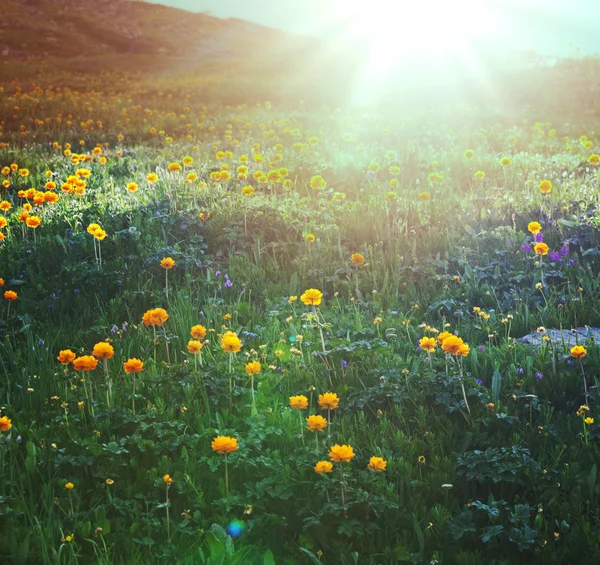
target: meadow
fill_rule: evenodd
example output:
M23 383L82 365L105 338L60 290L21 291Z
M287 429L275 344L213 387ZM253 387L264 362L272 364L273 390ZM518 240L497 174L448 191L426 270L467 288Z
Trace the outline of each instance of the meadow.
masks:
M0 561L18 564L402 564L595 564L600 562L598 372L600 352L591 332L575 344L550 338L548 330L600 326L598 187L600 159L600 108L590 95L541 91L544 103L510 110L468 103L409 112L295 101L256 101L266 84L250 80L233 93L218 82L186 75L161 80L107 72L72 75L5 80L0 95ZM532 332L541 336L540 347L517 339Z

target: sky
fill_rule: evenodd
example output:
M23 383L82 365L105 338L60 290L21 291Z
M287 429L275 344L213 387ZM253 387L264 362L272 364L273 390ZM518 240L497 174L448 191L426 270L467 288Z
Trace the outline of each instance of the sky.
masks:
M477 30L489 40L502 47L509 46L515 50L534 50L542 54L563 56L575 54L577 47L582 54L600 54L600 0L345 0L146 0L152 2L198 12L207 12L215 16L225 18L234 17L289 31L326 37L329 33L352 20L358 29L371 26L373 33L394 32L390 27L390 20L407 24L412 42L422 38L426 41L432 30L431 24L434 19L434 27L444 20L461 35L466 29ZM378 17L365 17L366 10ZM474 15L473 6L479 11L478 17Z

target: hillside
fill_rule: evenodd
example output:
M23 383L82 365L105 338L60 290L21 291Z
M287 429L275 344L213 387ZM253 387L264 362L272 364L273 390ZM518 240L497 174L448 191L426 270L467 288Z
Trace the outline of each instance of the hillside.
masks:
M28 0L25 4L20 0L1 0L0 5L0 54L3 58L90 57L125 54L141 54L197 57L244 56L258 53L268 44L284 51L295 48L300 39L280 31L235 19L224 20L201 13L193 13L160 5L124 0L105 0L100 4L91 0Z

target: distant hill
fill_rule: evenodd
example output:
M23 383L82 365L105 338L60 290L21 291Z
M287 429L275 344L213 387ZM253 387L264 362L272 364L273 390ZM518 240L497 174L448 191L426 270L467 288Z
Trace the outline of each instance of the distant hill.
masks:
M200 13L194 13L161 5L128 0L0 0L0 55L4 58L37 58L52 57L65 58L128 54L211 57L233 56L245 57L263 51L267 45L287 50L300 47L301 39L285 32L236 19L222 19Z

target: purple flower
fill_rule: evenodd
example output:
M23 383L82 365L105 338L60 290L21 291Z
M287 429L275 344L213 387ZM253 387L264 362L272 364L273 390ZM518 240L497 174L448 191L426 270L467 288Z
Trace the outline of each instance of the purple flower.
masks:
M485 350L484 349L484 346L482 345L479 346L479 350L482 354Z
M560 255L563 256L567 255L569 252L569 246L568 244L564 244L561 248L560 251Z
M232 282L228 279L227 279L224 284L224 287L229 288L233 286Z
M560 262L561 260L561 258L559 252L554 251L549 253L549 259L553 262Z
M476 384L480 386L484 386L484 384L482 380L480 379L476 379Z
M124 321L122 327L122 331L124 334L127 330L128 326L128 322Z
M341 362L342 368L344 371L347 367L348 363L346 360L342 359Z
M222 271L218 270L215 272L215 276L218 277L220 276L221 272Z
M74 293L77 294L81 293L80 292L80 289L74 289Z
M43 346L45 343L43 339L40 339L38 343L39 346Z
M567 365L572 366L573 366L574 362L573 364L573 361L570 359L567 360Z
M522 249L523 253L530 253L532 248L530 244L529 243L525 243L522 245Z
M544 377L542 373L538 372L537 371L535 376L537 381L538 380L542 380Z
M111 332L114 336L118 331L118 327L115 325L113 325L111 329Z
M521 367L517 367L517 373L520 374L524 374L524 369Z
M570 259L568 262L568 266L570 267L574 265L575 264L575 260L574 259Z
M535 236L533 236L536 243L539 243L543 242L544 237L542 233L540 232L537 233L533 235Z

